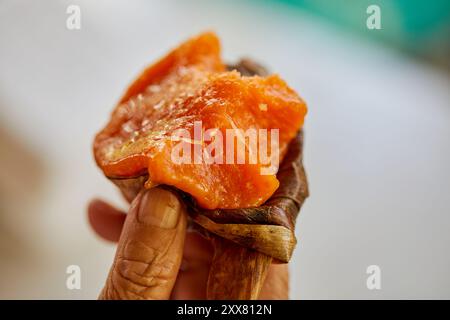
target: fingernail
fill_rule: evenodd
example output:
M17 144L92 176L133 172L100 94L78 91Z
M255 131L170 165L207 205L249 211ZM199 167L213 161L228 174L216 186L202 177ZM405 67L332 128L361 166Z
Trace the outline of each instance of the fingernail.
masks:
M170 191L159 188L151 188L153 189L146 190L142 197L139 208L138 215L138 220L144 224L169 229L174 228L177 224L182 209L178 198Z

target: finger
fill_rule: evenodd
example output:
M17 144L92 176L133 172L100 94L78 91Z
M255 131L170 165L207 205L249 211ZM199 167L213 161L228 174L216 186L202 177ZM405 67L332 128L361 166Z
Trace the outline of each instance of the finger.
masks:
M183 251L186 226L186 215L184 206L172 192L159 188L153 188L141 192L133 201L126 219L119 241L115 259L104 288L99 298L104 299L168 299L173 288L181 262Z
M178 300L183 300L206 299L206 289L209 272L213 256L213 248L210 241L206 239L197 232L188 232L186 236L183 259L179 273L170 298Z
M88 210L88 219L91 226L98 235L108 241L117 242L119 239L126 216L125 213L113 207L107 203L103 201L98 199L94 199L89 203Z
M267 276L259 297L260 300L278 300L280 299L285 300L289 298L289 279L288 264L272 264L269 269Z

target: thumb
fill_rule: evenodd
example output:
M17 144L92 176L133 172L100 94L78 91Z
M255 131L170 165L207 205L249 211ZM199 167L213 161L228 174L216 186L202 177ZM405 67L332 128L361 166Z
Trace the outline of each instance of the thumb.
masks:
M105 285L98 299L168 299L170 295L176 279L182 258L186 225L186 215L184 206L173 193L165 189L156 188L143 191L133 200L120 237L114 262Z

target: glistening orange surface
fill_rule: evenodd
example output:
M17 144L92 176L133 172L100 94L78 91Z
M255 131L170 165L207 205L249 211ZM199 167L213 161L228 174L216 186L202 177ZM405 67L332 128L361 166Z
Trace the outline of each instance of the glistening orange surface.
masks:
M130 87L113 112L109 124L95 137L94 152L97 163L109 178L130 178L149 173L148 187L159 184L171 185L192 195L202 207L210 209L219 208L241 208L260 205L274 193L279 184L275 174L261 174L261 169L268 166L259 155L260 143L254 144L237 132L233 148L238 148L239 141L244 144L245 163L227 163L225 155L227 142L226 135L227 129L240 129L244 132L248 129L279 129L279 151L282 158L288 144L302 126L307 107L299 96L276 75L265 77L243 77L237 71L226 72L220 57L220 44L214 33L205 33L184 43L158 62L144 71ZM174 154L186 156L188 149L191 161L181 163L174 160ZM272 157L270 146L270 132L266 146L268 156ZM196 135L196 126L199 122L203 130L201 135ZM185 134L179 139L173 138L181 129ZM206 153L216 160L222 158L222 163L203 157ZM256 154L256 161L251 163L250 158Z

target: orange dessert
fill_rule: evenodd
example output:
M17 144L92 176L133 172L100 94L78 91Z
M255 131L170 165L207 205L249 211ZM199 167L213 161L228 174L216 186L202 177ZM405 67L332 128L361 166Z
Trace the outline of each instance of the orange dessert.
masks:
M193 196L201 207L208 209L221 208L226 209L259 206L267 200L280 185L276 177L277 161L274 171L262 174L263 169L274 165L266 159L282 159L290 140L294 138L301 127L306 113L306 104L277 74L266 77L252 76L242 76L236 71L226 71L220 56L220 46L218 38L212 33L205 33L184 43L158 62L145 70L129 88L112 114L109 123L96 137L94 144L95 159L105 175L111 178L132 178L148 174L147 187L161 184L173 186ZM275 136L278 142L277 155L271 147ZM257 144L249 138L253 129L257 134ZM267 158L261 152L262 144L267 152ZM267 130L266 139L258 134ZM231 153L227 146L231 141L233 149ZM277 128L278 136L270 135ZM236 135L226 136L229 130ZM239 142L244 147L239 152Z

